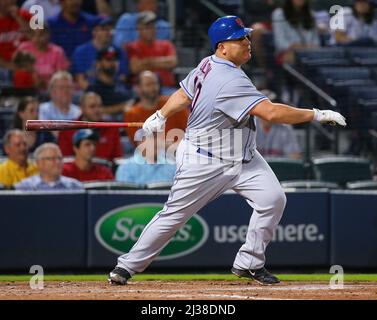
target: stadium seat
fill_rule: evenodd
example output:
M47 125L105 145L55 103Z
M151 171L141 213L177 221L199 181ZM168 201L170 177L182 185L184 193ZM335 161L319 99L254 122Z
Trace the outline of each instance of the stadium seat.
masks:
M337 183L341 186L345 186L347 182L359 181L364 180L372 180L372 169L371 162L367 159L359 157L347 156L330 156L326 157L312 158L314 176L316 180Z
M372 74L373 80L374 78L377 82L377 68L373 68L375 69L372 69Z
M288 158L278 157L265 157L265 159L268 163L272 169L279 180L280 181L297 180L301 180L306 179L306 170L304 162L301 160L297 160Z
M332 189L336 189L340 188L338 184L336 183L327 182L314 180L296 180L292 181L282 181L281 184L283 188L305 189L317 189L321 188Z
M349 47L351 48L347 48L347 55L352 62L358 65L363 66L377 66L377 48L365 47Z
M347 189L356 190L377 190L377 181L371 180L369 181L360 181L350 182L346 184Z
M172 188L173 181L171 182L162 182L150 183L146 185L147 190L148 189L159 190L170 190L171 186Z
M369 69L365 67L320 67L319 70L319 74L321 75L328 85L332 85L338 83L346 82L352 85L359 83L363 83L364 80L370 80L370 76L371 74Z
M347 57L344 49L339 47L328 47L330 48L307 49L299 49L295 51L296 61L297 63L307 67L326 66L347 66L351 64L351 61Z
M129 190L140 189L140 187L134 184L127 183L114 181L91 181L89 182L84 182L82 183L86 191L87 190Z
M352 87L348 89L348 100L349 112L352 116L350 119L350 123L352 127L369 128L373 128L371 120L371 112L377 111L377 87L375 84L374 86L362 87Z

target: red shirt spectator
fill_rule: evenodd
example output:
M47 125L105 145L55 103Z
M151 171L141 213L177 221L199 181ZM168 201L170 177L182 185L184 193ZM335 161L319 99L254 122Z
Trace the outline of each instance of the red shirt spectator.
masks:
M99 138L96 131L89 129L81 129L74 134L72 140L75 156L74 162L64 164L63 168L62 175L74 178L80 181L114 180L114 177L110 169L102 165L93 162L96 150L96 146Z
M140 59L144 59L160 57L166 57L176 55L176 50L174 46L170 41L166 40L156 40L149 44L138 40L130 43L126 46L130 61L135 58ZM174 76L172 72L168 70L159 68L151 68L148 69L158 74L162 82L162 86L169 87L175 87L175 80Z
M120 137L119 129L115 128L101 128L96 131L99 137L97 143L95 156L101 158L111 161L115 158L123 156L123 152ZM81 99L81 106L82 115L77 119L84 121L103 121L103 106L102 101L99 95L93 92L86 92ZM64 156L69 156L74 154L72 143L73 135L77 132L74 130L70 131L60 131L58 139L58 143Z
M10 62L12 58L13 54L16 50L18 46L22 41L27 40L19 23L10 13L9 8L5 8L1 7L0 14L0 59ZM26 22L30 20L31 16L29 12L19 9L15 13L18 17Z
M156 16L153 12L146 11L139 14L137 22L137 27L139 35L139 40L133 41L127 44L125 48L128 53L129 58L130 68L133 74L136 75L143 71L149 70L158 74L162 83L162 87L175 87L175 80L172 71L177 66L177 59L176 50L172 42L165 40L156 40L156 30L155 26Z
M99 139L97 143L96 152L96 157L104 159L111 161L115 158L122 157L123 153L120 137L119 129L115 128L102 128L98 130L99 135ZM65 156L70 156L74 154L73 150L72 141L73 136L77 130L69 130L67 131L60 131L58 138L58 143L64 157ZM81 117L77 120L82 120L82 115Z
M110 180L114 180L114 176L110 170L104 166L99 164L92 164L91 168L87 171L80 170L74 162L70 163L65 163L63 167L62 175L76 179L83 182L86 181Z

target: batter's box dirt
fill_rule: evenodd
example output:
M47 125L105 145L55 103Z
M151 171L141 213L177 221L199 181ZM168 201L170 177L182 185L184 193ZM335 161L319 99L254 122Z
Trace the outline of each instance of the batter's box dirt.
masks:
M330 289L329 284L325 282L285 282L272 286L261 286L252 281L135 281L131 281L125 286L116 286L110 285L106 282L92 281L68 281L64 282L58 281L45 281L43 290L32 290L27 282L0 282L0 300L37 300L41 299L54 300L164 300L248 300L283 299L360 299L377 300L377 282L345 282L343 289Z

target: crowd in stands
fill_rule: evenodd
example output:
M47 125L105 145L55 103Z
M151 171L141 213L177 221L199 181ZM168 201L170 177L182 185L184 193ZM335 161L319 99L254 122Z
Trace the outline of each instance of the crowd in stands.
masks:
M0 184L7 188L32 190L83 189L85 182L102 180L128 183L143 187L151 183L169 183L173 179L175 168L166 155L166 149L183 136L190 110L184 110L170 118L166 125L166 132L177 128L172 137L164 139L164 147L158 137L146 138L137 128L85 130L53 132L23 132L27 120L69 120L142 122L165 104L170 95L179 87L175 68L180 66L174 30L166 18L161 16L158 0L135 0L134 12L114 13L110 0L28 0L24 1L2 0L0 4L0 88L12 88L21 95L14 107L14 119L1 141L5 161L0 162ZM228 1L221 0L213 2L227 13L240 15L254 30L252 34L253 64L262 71L267 80L259 89L269 89L269 80L274 76L268 56L272 55L274 65L278 67L285 63L295 65L296 49L311 49L326 46L377 46L377 21L374 0L349 0L344 10L344 26L337 28L329 28L337 23L335 16L323 11L313 11L310 0L286 0ZM258 149L264 156L302 158L302 151L292 126L277 125L256 119ZM189 5L177 0L177 19L190 28L196 23L204 23L203 30L213 21L213 16L194 9L199 5L195 0ZM30 29L29 22L33 15L28 10L34 5L43 6L45 20L42 28ZM273 52L266 52L264 37L268 33L273 35ZM282 82L282 90L269 99L285 100L284 89L290 82ZM154 151L152 156L141 150L146 146ZM21 94L23 89L30 89L32 94ZM190 42L182 38L181 43ZM118 158L124 159L116 165Z

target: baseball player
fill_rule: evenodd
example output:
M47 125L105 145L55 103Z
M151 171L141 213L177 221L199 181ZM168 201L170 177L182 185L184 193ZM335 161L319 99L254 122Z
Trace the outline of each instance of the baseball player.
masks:
M265 269L265 251L281 218L286 202L286 197L273 171L255 148L255 129L254 116L278 123L294 124L315 121L336 123L342 126L346 125L345 118L339 113L329 110L305 109L291 107L285 104L273 103L265 96L257 90L240 67L251 59L251 50L249 36L253 29L245 28L241 20L235 16L226 16L216 20L210 27L208 33L214 55L204 58L200 63L180 84L180 88L169 99L163 107L144 122L143 129L148 134L163 130L166 119L175 113L186 108L191 110L185 137L178 146L176 160L177 168L175 178L169 197L162 210L158 212L145 228L131 250L118 258L118 264L109 274L109 283L124 285L131 276L144 270L159 254L180 227L205 205L230 189L241 195L254 210L250 220L246 240L236 255L231 272L237 276L253 279L262 284L276 284L280 280Z

